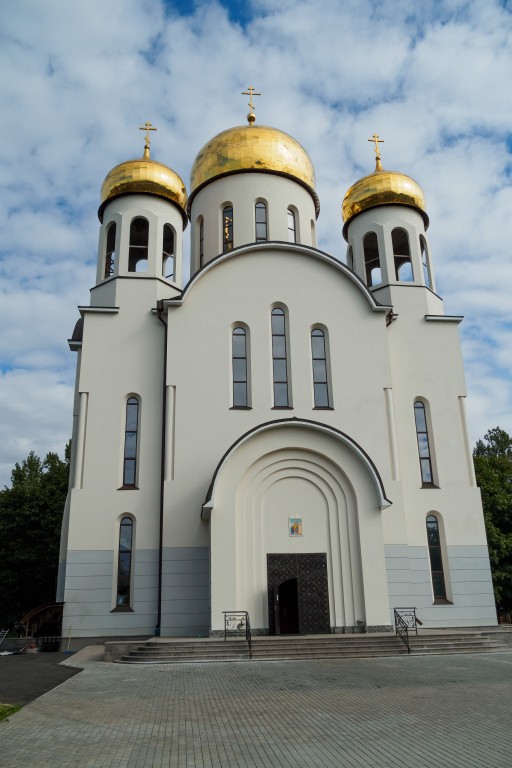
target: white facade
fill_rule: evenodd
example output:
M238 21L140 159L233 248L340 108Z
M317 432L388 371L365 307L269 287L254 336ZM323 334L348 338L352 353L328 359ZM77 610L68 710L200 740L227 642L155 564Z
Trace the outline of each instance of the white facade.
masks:
M496 619L480 495L475 483L465 415L465 385L456 317L446 317L435 286L422 213L406 205L382 205L365 210L348 222L346 232L350 267L315 249L315 202L303 183L270 170L215 177L195 192L190 206L192 279L182 287L182 213L174 203L148 193L121 194L104 205L96 280L90 307L80 307L84 327L69 344L78 352L71 481L63 528L59 597L65 601L63 629L75 637L206 635L223 630L223 610L248 610L256 632L373 631L392 625L394 607L413 606L426 628L495 625ZM288 406L274 400L272 310L282 310L286 355L274 370L286 371ZM146 272L130 272L129 237L131 221L138 216L150 222ZM247 395L233 395L239 362L233 361L233 330L246 331ZM408 234L412 280L397 279L392 231L398 228ZM377 235L381 281L368 286L363 240L370 231ZM163 226L173 227L175 266L172 279L166 279L162 265ZM323 331L325 357L316 363L319 396L315 407L311 332ZM114 273L105 277L108 226L117 223ZM268 239L256 243L255 204L266 203ZM225 207L231 205L233 249L223 253ZM427 431L429 467L422 472L418 444L424 446ZM438 545L428 546L427 519L433 516ZM295 212L296 242L289 242L288 210ZM427 430L417 429L414 403L426 417ZM138 409L135 429L130 422L128 402ZM302 535L289 535L292 517ZM133 462L127 444L137 443ZM119 577L120 552L126 573Z

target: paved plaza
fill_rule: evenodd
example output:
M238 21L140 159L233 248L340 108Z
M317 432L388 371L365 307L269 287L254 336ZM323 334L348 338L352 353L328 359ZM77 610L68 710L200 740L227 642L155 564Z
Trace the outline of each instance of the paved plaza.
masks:
M135 768L240 766L252 768L306 766L365 768L491 768L512 765L512 652L495 654L401 657L355 660L220 663L142 666L87 662L83 671L31 703L0 726L0 760L2 768Z

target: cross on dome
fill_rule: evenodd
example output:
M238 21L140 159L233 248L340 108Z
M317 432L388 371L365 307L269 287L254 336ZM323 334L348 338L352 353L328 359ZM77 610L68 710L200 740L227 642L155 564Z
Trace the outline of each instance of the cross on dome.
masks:
M379 147L379 143L384 143L384 140L382 139L374 132L373 136L367 140L370 142L374 142L375 146L374 150L376 155L376 170L382 170L380 150Z
M146 132L145 140L144 155L143 154L144 159L150 159L150 131L154 131L158 130L157 128L152 126L151 122L147 121L146 122L143 127L139 127L139 130L145 130Z
M262 96L261 92L256 92L253 86L251 84L246 91L242 92L241 91L242 95L250 95L250 100L248 104L250 108L250 113L246 116L250 126L255 122L256 117L254 111L253 96Z

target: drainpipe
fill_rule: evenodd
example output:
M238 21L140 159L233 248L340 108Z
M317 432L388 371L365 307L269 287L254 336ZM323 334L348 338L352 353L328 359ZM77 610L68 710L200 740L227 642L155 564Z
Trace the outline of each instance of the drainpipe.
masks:
M158 599L157 620L155 630L155 636L160 637L161 627L162 584L163 542L164 493L165 471L166 441L167 400L166 393L167 346L168 334L168 326L163 318L164 308L163 300L157 301L157 314L159 321L164 325L164 343L163 366L162 397L162 420L161 443L160 493L159 512L159 550L158 573Z

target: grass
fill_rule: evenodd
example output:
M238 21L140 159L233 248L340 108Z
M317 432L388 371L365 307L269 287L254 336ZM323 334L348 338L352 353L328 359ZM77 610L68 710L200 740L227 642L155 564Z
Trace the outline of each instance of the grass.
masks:
M11 715L21 709L21 706L17 705L8 705L0 704L0 721L7 719Z

